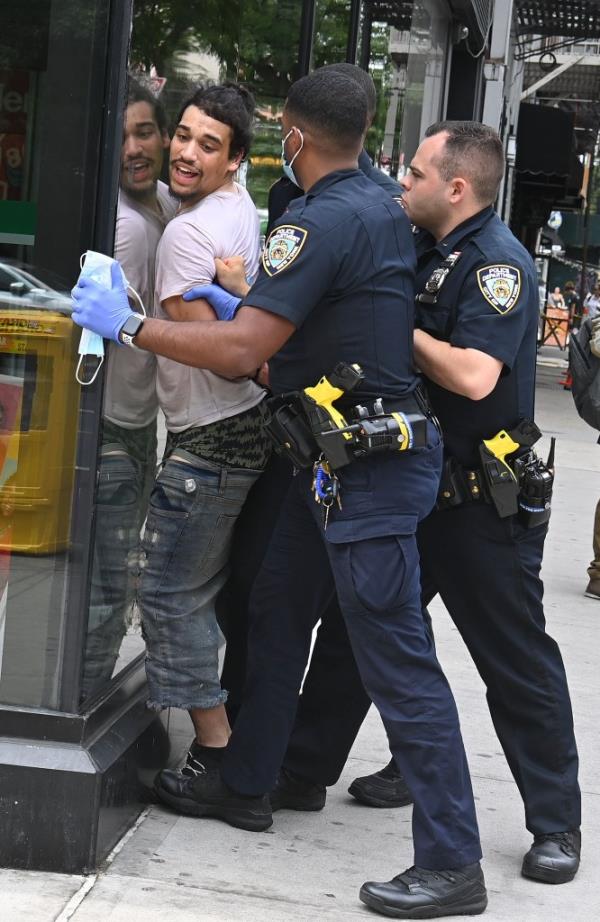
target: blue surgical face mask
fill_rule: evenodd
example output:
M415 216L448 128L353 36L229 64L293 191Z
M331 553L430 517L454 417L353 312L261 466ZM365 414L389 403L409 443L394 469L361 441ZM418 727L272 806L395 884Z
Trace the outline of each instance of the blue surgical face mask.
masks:
M82 328L78 349L79 359L75 375L77 382L84 387L94 383L104 359L105 352L103 338L89 329ZM112 264L117 261L105 254L88 250L81 258L80 262L81 270L80 277L87 277L109 289L112 289ZM89 380L83 380L82 375L82 368L86 355L97 359L93 373ZM128 283L122 268L118 262L123 284L132 294L140 305L141 312L145 317L146 311L139 295Z
M284 175L297 186L301 188L300 184L294 172L292 167L295 160L303 148L304 144L304 138L300 129L292 127L282 141L282 152L281 156ZM288 163L285 153L285 143L290 136L295 131L297 131L301 139L301 145L292 158Z

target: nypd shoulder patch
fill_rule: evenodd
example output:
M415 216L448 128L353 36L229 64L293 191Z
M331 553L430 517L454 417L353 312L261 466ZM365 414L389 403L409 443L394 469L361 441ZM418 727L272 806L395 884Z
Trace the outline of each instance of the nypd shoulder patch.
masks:
M518 300L521 290L521 274L519 269L508 265L497 264L484 267L477 271L477 279L479 287L486 301L500 314L506 314L514 307Z
M266 242L263 254L263 266L268 276L273 276L287 269L299 254L308 236L308 231L293 225L281 225L273 230Z

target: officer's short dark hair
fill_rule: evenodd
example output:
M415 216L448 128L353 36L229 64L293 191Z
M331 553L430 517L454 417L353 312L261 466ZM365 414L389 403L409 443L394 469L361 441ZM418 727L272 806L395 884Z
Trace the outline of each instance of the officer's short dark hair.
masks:
M441 121L429 127L425 134L426 138L442 133L447 133L445 145L436 165L443 180L447 182L458 176L464 176L471 184L478 201L483 205L489 205L495 201L505 170L505 160L502 142L497 132L490 127L474 121Z
M127 106L141 102L147 103L151 108L153 113L153 117L161 134L166 134L168 131L168 124L166 112L160 100L152 93L150 89L138 81L133 77L129 76L127 87Z
M320 135L337 150L361 141L364 134L367 116L367 97L356 81L341 73L333 72L329 69L319 69L293 83L286 99L286 111L295 119L299 121L298 127L302 128L304 124L316 136Z
M366 95L368 112L367 117L368 124L370 125L375 115L377 107L377 94L375 84L370 74L357 65L345 62L322 66L319 70L327 72L338 73L345 75L356 82L362 88Z
M233 132L229 150L229 154L232 159L241 153L244 160L249 152L252 140L255 105L254 97L244 86L231 82L201 86L183 103L177 118L178 124L188 106L194 106L201 110L210 117L229 126Z

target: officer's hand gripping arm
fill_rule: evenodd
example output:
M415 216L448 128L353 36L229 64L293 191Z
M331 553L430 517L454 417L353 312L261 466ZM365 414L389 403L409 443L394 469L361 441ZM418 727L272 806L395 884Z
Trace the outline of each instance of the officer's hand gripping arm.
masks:
M231 294L218 285L214 284L209 285L196 286L184 293L183 298L184 302L192 302L199 298L207 301L212 309L213 316L205 319L214 319L215 314L218 320L232 320L241 302L241 298Z

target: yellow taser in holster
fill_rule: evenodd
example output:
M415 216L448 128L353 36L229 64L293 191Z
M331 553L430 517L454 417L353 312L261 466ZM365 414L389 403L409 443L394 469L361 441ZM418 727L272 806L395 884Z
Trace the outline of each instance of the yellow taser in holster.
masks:
M511 466L506 459L521 449L530 448L541 436L540 430L532 420L523 420L511 431L501 430L489 439L482 440L479 450L485 482L492 502L501 518L517 514L519 506L518 501L520 488L519 479Z

